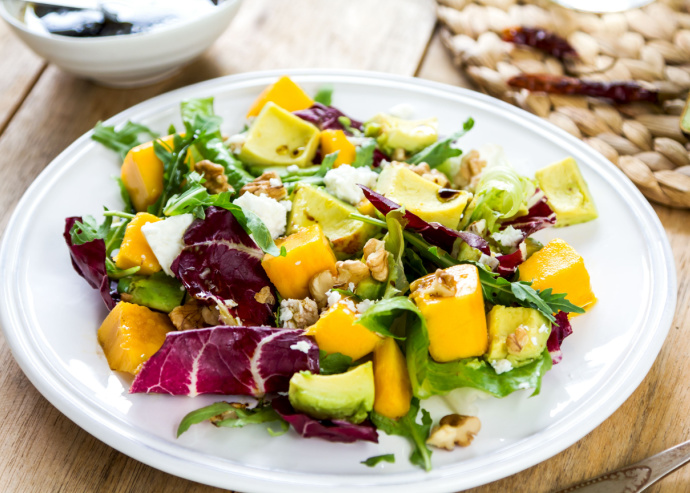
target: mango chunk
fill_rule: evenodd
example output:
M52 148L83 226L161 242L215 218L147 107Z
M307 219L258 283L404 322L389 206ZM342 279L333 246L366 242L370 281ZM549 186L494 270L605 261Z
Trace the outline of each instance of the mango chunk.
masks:
M483 295L477 268L469 264L460 264L425 276L412 283L410 296L426 319L430 343L429 350L433 359L439 362L448 362L458 359L484 355L487 349L488 339Z
M278 81L264 89L251 106L246 116L250 117L258 115L266 104L266 103L271 102L290 112L306 109L312 106L314 102L298 85L287 76L282 76Z
M164 342L167 332L175 329L167 316L153 311L143 306L128 303L120 301L106 318L98 330L98 340L103 349L109 365L112 370L126 372L136 375L147 360L160 349Z
M143 275L150 275L161 270L161 266L141 230L142 226L148 223L154 223L160 221L161 219L149 213L139 212L130 222L126 228L124 237L119 251L115 260L116 266L121 269L127 269L139 266L138 274Z
M153 141L132 148L126 156L121 171L121 178L132 200L133 205L137 211L146 211L147 207L155 203L163 189L163 181L164 165L155 154ZM169 135L158 140L172 148L174 135Z
M262 266L282 297L286 299L302 299L309 296L308 285L311 277L328 269L333 275L337 274L335 256L329 245L328 240L317 223L312 226L301 230L275 243L279 248L284 246L287 252L285 257L275 257L269 254L265 255L262 261Z
M268 101L258 115L247 132L247 136L239 155L241 161L252 165L267 166L285 166L294 165L305 167L311 164L318 147L320 131L314 126L273 103Z
M356 156L356 147L348 140L346 134L341 130L325 130L320 133L321 148L323 156L336 152L340 152L339 153L334 163L334 167L337 167L343 164L352 164Z
M397 419L407 414L409 410L412 396L412 390L405 358L397 344L393 338L388 337L379 342L375 348L373 357L375 388L374 410L378 413L392 419Z
M305 335L314 336L319 349L323 350L329 353L341 353L356 360L372 352L379 341L380 337L362 325L356 323L357 316L353 310L347 306L347 301L342 301L336 304L323 314L317 323L307 329Z
M429 180L423 178L409 169L401 165L389 165L381 173L375 190L428 222L436 222L453 229L457 228L463 213L471 196L470 192L462 191L450 200L440 200L438 193L441 187Z
M598 217L597 210L587 184L582 175L576 161L571 156L561 161L552 164L537 171L535 175L541 189L546 195L550 206L556 214L556 227L568 226L589 221Z
M587 310L596 302L596 298L591 288L590 277L581 256L566 242L561 239L553 239L540 250L536 252L527 260L519 266L519 280L532 282L532 288L540 290L551 288L553 293L567 293L566 298L572 303Z

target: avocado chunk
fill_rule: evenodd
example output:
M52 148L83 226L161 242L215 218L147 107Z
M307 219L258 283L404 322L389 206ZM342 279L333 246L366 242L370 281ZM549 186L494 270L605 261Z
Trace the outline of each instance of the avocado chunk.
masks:
M540 189L545 193L549 204L556 214L556 227L562 227L590 221L598 217L597 210L585 181L576 162L571 156L561 161L554 163L539 170L535 173Z
M303 412L316 419L344 419L356 424L366 419L369 412L373 409L374 397L374 379L372 362L368 362L344 373L329 375L320 375L305 371L294 374L290 380L289 387L289 401L296 410Z
M436 118L432 118L421 120L406 120L385 114L378 114L365 124L365 130L368 136L375 136L380 148L389 156L395 149L402 148L409 154L414 154L434 143L438 138L438 126Z
M376 300L381 299L385 291L386 283L377 281L372 278L368 278L359 282L356 287L354 293L356 295L363 299Z
M525 259L529 259L532 255L542 249L544 245L540 242L533 238L529 237L524 240L526 247L526 252Z
M361 250L368 239L378 232L379 228L350 218L350 214L358 212L356 208L332 196L322 189L306 184L298 184L294 191L292 208L288 218L287 234L293 234L303 228L318 224L332 245L334 251L338 257L342 258L353 255Z
M250 127L244 144L240 152L239 157L242 162L250 165L271 166L283 166L296 165L302 167L310 166L318 146L320 132L316 127L269 101L263 108Z
M438 193L441 187L435 183L420 176L404 166L392 164L386 167L381 173L377 182L376 191L397 203L428 222L436 222L453 229L457 228L463 213L472 195L465 191L460 191L448 200L442 200Z
M497 362L501 360L507 360L513 368L524 366L540 356L544 350L551 331L551 325L548 319L535 309L520 307L510 307L495 305L488 314L489 348L486 358L495 368Z
M134 276L121 279L118 283L118 293L126 294L132 297L129 302L147 307L156 310L168 313L176 307L181 305L185 295L185 291L182 285L178 280L160 271L150 276Z

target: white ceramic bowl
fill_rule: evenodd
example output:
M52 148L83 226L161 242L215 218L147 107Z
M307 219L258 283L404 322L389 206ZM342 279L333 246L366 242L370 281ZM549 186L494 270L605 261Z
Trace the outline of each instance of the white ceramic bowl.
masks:
M12 0L0 0L0 15L20 38L37 54L66 71L82 77L94 80L105 85L120 87L130 87L153 83L170 75L181 66L193 60L209 47L225 30L239 8L242 0L223 0L213 11L190 20L158 28L150 32L104 37L80 38L42 33L29 30L22 20L23 2Z

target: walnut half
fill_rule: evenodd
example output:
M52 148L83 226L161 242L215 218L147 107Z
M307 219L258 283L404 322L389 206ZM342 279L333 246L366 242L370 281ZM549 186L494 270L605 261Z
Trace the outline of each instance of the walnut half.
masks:
M288 195L287 191L282 182L282 181L277 172L273 171L267 171L251 182L243 186L239 194L250 193L258 196L265 195L278 201L285 199Z
M481 428L481 422L477 417L454 414L450 414L441 419L439 425L433 428L429 437L425 443L438 448L443 448L447 450L453 450L456 445L463 447L469 446Z
M204 160L194 164L194 170L202 174L206 180L202 185L212 194L217 194L219 193L234 190L228 182L224 167L222 165L214 163L208 160Z
M389 272L388 265L389 252L385 250L385 245L383 241L371 238L365 245L363 250L365 258L366 265L371 272L371 276L377 281L384 282L387 280Z

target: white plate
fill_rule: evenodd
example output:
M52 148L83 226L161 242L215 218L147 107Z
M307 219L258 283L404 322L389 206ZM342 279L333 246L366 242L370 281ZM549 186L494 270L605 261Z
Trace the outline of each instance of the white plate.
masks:
M245 491L342 492L366 488L399 493L420 491L456 491L496 480L543 461L576 442L614 412L636 388L650 368L667 334L675 308L676 288L675 268L666 236L654 212L629 180L599 154L556 127L505 103L471 91L416 79L369 73L308 70L289 73L312 94L322 83L334 84L334 104L353 117L364 119L404 101L413 104L417 117L438 116L442 133L454 132L470 114L477 124L461 142L465 150L488 142L501 143L516 168L529 175L542 166L571 155L579 162L600 211L599 220L569 228L545 230L541 238L563 237L584 256L599 302L590 313L573 320L574 334L564 343L564 360L544 377L541 396L528 399L529 391L521 391L501 400L491 399L476 402L483 429L469 449L433 452L434 471L426 473L408 464L409 446L403 439L382 434L380 443L334 444L317 439L301 439L293 432L274 439L260 426L231 430L198 424L177 440L174 433L178 422L189 411L220 399L212 396L195 398L127 394L130 381L110 371L96 339L96 330L106 313L98 294L73 272L62 236L65 216L99 213L101 206L121 207L117 189L111 177L119 173L119 158L84 135L53 161L25 193L5 233L1 255L1 320L7 341L24 372L47 399L82 428L121 452L166 472L211 485ZM216 79L156 97L115 116L107 123L120 124L131 118L164 133L171 121L179 125L178 104L187 97L216 96L216 112L225 118L224 130L229 133L241 128L247 108L258 93L282 73L267 72ZM372 455L396 452L396 463L367 468L358 462ZM436 418L449 411L444 400L426 401Z

